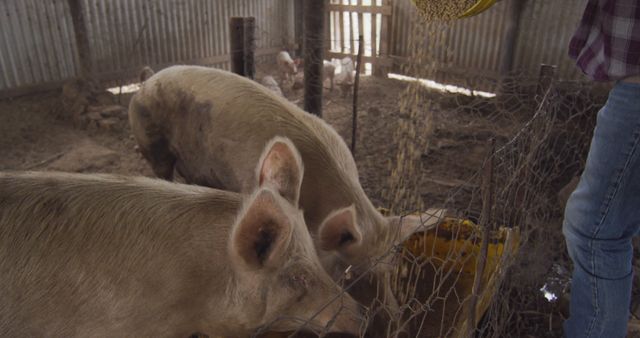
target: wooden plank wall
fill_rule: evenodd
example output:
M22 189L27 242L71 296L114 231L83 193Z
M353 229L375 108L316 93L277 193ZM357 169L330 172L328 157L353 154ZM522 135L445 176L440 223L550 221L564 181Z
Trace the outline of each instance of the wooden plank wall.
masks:
M327 50L325 54L326 58L339 58L350 57L354 59L357 54L359 34L363 35L364 47L363 63L370 63L375 73L383 73L391 64L392 60L389 56L389 36L388 31L390 27L389 21L391 20L392 12L391 0L330 0L327 9L326 21Z

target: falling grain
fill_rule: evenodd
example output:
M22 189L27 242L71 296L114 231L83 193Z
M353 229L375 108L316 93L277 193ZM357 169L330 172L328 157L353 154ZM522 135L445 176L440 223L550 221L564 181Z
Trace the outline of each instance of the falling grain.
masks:
M478 0L411 0L417 8L422 18L428 21L445 20L451 20L458 17L473 6Z

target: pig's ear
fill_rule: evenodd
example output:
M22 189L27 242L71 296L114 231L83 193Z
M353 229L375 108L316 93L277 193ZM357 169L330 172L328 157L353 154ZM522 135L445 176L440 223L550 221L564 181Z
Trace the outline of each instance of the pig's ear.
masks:
M356 215L354 206L350 206L335 211L328 216L319 227L318 233L321 249L328 251L338 250L347 253L362 243L362 235L356 222Z
M257 178L259 187L269 187L273 189L295 206L297 207L300 194L300 191L304 169L300 155L298 151L291 141L287 138L281 137L274 137L266 146L261 156L257 169Z
M402 241L406 239L416 232L425 231L430 229L437 225L443 219L447 209L442 209L432 208L419 215L395 216L388 217L390 224L396 224L400 228L395 228L398 234L397 240Z
M241 213L232 231L230 246L231 253L237 255L250 269L258 269L278 266L281 262L291 237L292 226L283 209L278 205L277 198L272 191L263 189L258 192L250 203Z

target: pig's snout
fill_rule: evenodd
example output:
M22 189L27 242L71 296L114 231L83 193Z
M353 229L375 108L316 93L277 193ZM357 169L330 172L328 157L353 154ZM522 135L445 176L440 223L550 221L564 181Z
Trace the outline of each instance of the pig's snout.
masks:
M335 329L329 330L336 332L350 334L354 336L359 337L364 330L364 318L363 311L360 311L356 313L351 313L339 316L336 320L334 325Z
M326 313L330 316L325 316L325 320L327 324L332 326L328 327L328 332L343 333L352 335L358 337L364 332L366 320L365 322L364 308L350 298L344 300L340 305L336 311L332 311L332 313Z

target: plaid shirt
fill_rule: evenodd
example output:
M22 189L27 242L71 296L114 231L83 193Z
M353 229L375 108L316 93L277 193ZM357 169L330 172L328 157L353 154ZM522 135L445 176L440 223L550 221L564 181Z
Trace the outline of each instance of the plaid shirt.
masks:
M597 81L605 81L618 80L629 76L640 75L640 0L589 0L579 26L569 45L569 54L586 75Z

